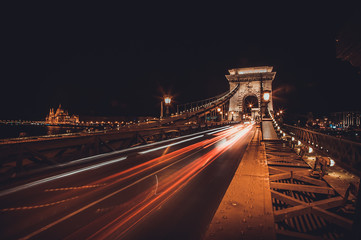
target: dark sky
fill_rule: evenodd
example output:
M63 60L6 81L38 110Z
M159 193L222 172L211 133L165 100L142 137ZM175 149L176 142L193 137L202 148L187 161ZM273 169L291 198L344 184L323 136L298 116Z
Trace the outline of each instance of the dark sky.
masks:
M274 85L275 105L291 112L320 112L361 109L359 98L361 86L360 69L335 58L335 39L338 31L346 24L349 17L356 14L356 6L324 5L297 5L293 2L290 6L232 4L200 5L169 1L169 5L144 4L138 1L132 5L54 5L18 4L4 8L1 32L1 76L0 119L44 119L50 107L56 107L60 103L71 113L82 115L115 116L143 115L158 115L160 98L165 93L173 94L175 102L182 103L208 98L229 90L229 84L224 76L230 68L266 65L273 66L277 73Z

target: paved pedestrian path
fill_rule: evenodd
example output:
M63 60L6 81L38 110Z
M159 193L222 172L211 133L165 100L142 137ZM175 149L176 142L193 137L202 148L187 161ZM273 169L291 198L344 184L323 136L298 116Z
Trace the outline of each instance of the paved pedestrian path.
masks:
M204 239L217 239L221 240L234 239L275 239L274 220L269 180L269 174L266 159L265 146L261 141L262 137L260 127L255 132L254 136L247 149L225 195L214 216L206 234Z
M279 140L273 126L272 121L271 119L264 119L262 122L263 140L266 141L277 141Z

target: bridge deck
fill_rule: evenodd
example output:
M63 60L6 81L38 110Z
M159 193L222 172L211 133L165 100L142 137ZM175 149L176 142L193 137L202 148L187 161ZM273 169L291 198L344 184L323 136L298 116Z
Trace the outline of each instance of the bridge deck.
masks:
M272 203L268 175L269 177L268 168L266 162L265 146L261 141L261 132L258 127L254 136L244 155L232 181L213 218L206 235L206 239L275 239L274 225Z

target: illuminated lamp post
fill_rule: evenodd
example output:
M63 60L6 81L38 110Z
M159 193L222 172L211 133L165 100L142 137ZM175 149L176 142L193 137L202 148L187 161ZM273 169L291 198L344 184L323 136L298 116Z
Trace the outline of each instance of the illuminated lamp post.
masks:
M263 93L263 100L265 104L265 116L268 116L268 104L270 101L270 96L271 92L268 90L264 90Z
M171 98L169 97L165 97L164 100L166 107L166 117L169 117L169 107L171 103Z

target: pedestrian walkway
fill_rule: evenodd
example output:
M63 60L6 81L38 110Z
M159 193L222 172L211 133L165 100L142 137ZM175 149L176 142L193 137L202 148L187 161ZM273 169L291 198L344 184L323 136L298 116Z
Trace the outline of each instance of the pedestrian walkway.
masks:
M215 214L205 236L205 239L217 239L221 240L232 239L275 239L274 222L270 189L268 168L266 162L265 144L261 142L261 130L257 128L253 138L248 147L224 197Z
M279 139L275 131L272 123L272 119L264 119L262 122L262 128L263 140L266 141L278 141Z

